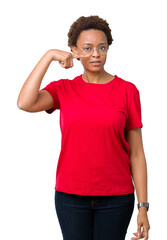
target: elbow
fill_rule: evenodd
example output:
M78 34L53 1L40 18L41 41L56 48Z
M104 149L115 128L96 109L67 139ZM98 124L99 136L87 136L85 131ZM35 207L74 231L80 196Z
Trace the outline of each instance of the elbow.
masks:
M21 103L17 101L17 107L22 110L23 110Z
M37 112L36 108L35 107L35 103L34 105L26 104L23 103L19 101L17 101L17 107L21 110L28 112Z
M29 112L29 109L30 111L32 104L31 106L29 99L28 101L20 96L19 96L17 100L17 107L21 110L23 110Z
M20 93L17 99L17 107L22 110L23 110L23 105L22 107L23 104L22 103Z
M17 101L17 107L22 110L22 105L20 101L18 99Z
M17 107L21 110L25 110L25 108L23 104L19 99L18 97L17 103Z
M26 107L23 103L18 100L17 102L17 106L20 110L27 111L28 111L28 107Z

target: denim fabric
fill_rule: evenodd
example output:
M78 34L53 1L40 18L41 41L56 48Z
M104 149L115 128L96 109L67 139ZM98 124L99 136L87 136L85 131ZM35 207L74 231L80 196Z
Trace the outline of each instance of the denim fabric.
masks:
M127 231L132 215L134 208L135 197L134 193L127 194L123 195L97 196L88 196L72 194L62 192L55 190L55 206L56 212L64 240L124 240L126 235Z

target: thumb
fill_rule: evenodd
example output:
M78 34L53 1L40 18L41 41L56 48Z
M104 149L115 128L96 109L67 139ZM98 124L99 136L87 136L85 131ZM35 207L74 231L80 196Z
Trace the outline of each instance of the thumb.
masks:
M141 236L141 225L138 225L137 234L138 237Z

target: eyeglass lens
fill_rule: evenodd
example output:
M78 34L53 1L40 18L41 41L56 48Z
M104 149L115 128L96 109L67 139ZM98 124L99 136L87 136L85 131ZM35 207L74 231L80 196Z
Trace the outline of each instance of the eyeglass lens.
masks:
M95 49L97 50L100 55L106 55L108 50L108 48L107 44L101 44L103 45L99 45L98 47L86 46L84 46L84 47L80 49L84 55L92 55L93 54Z

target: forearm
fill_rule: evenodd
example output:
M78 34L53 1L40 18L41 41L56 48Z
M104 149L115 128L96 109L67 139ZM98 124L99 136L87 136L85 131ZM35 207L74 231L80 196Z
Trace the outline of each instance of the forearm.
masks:
M26 108L34 104L37 100L39 92L39 89L43 78L52 60L51 57L50 51L47 51L42 57L32 71L25 82L19 94L18 101L17 99L17 104L19 108Z
M147 167L146 160L144 155L143 155L139 157L135 157L131 158L131 168L132 176L134 183L136 191L138 202L146 202L148 201L147 190ZM142 211L147 209L144 207L140 207L139 210Z

